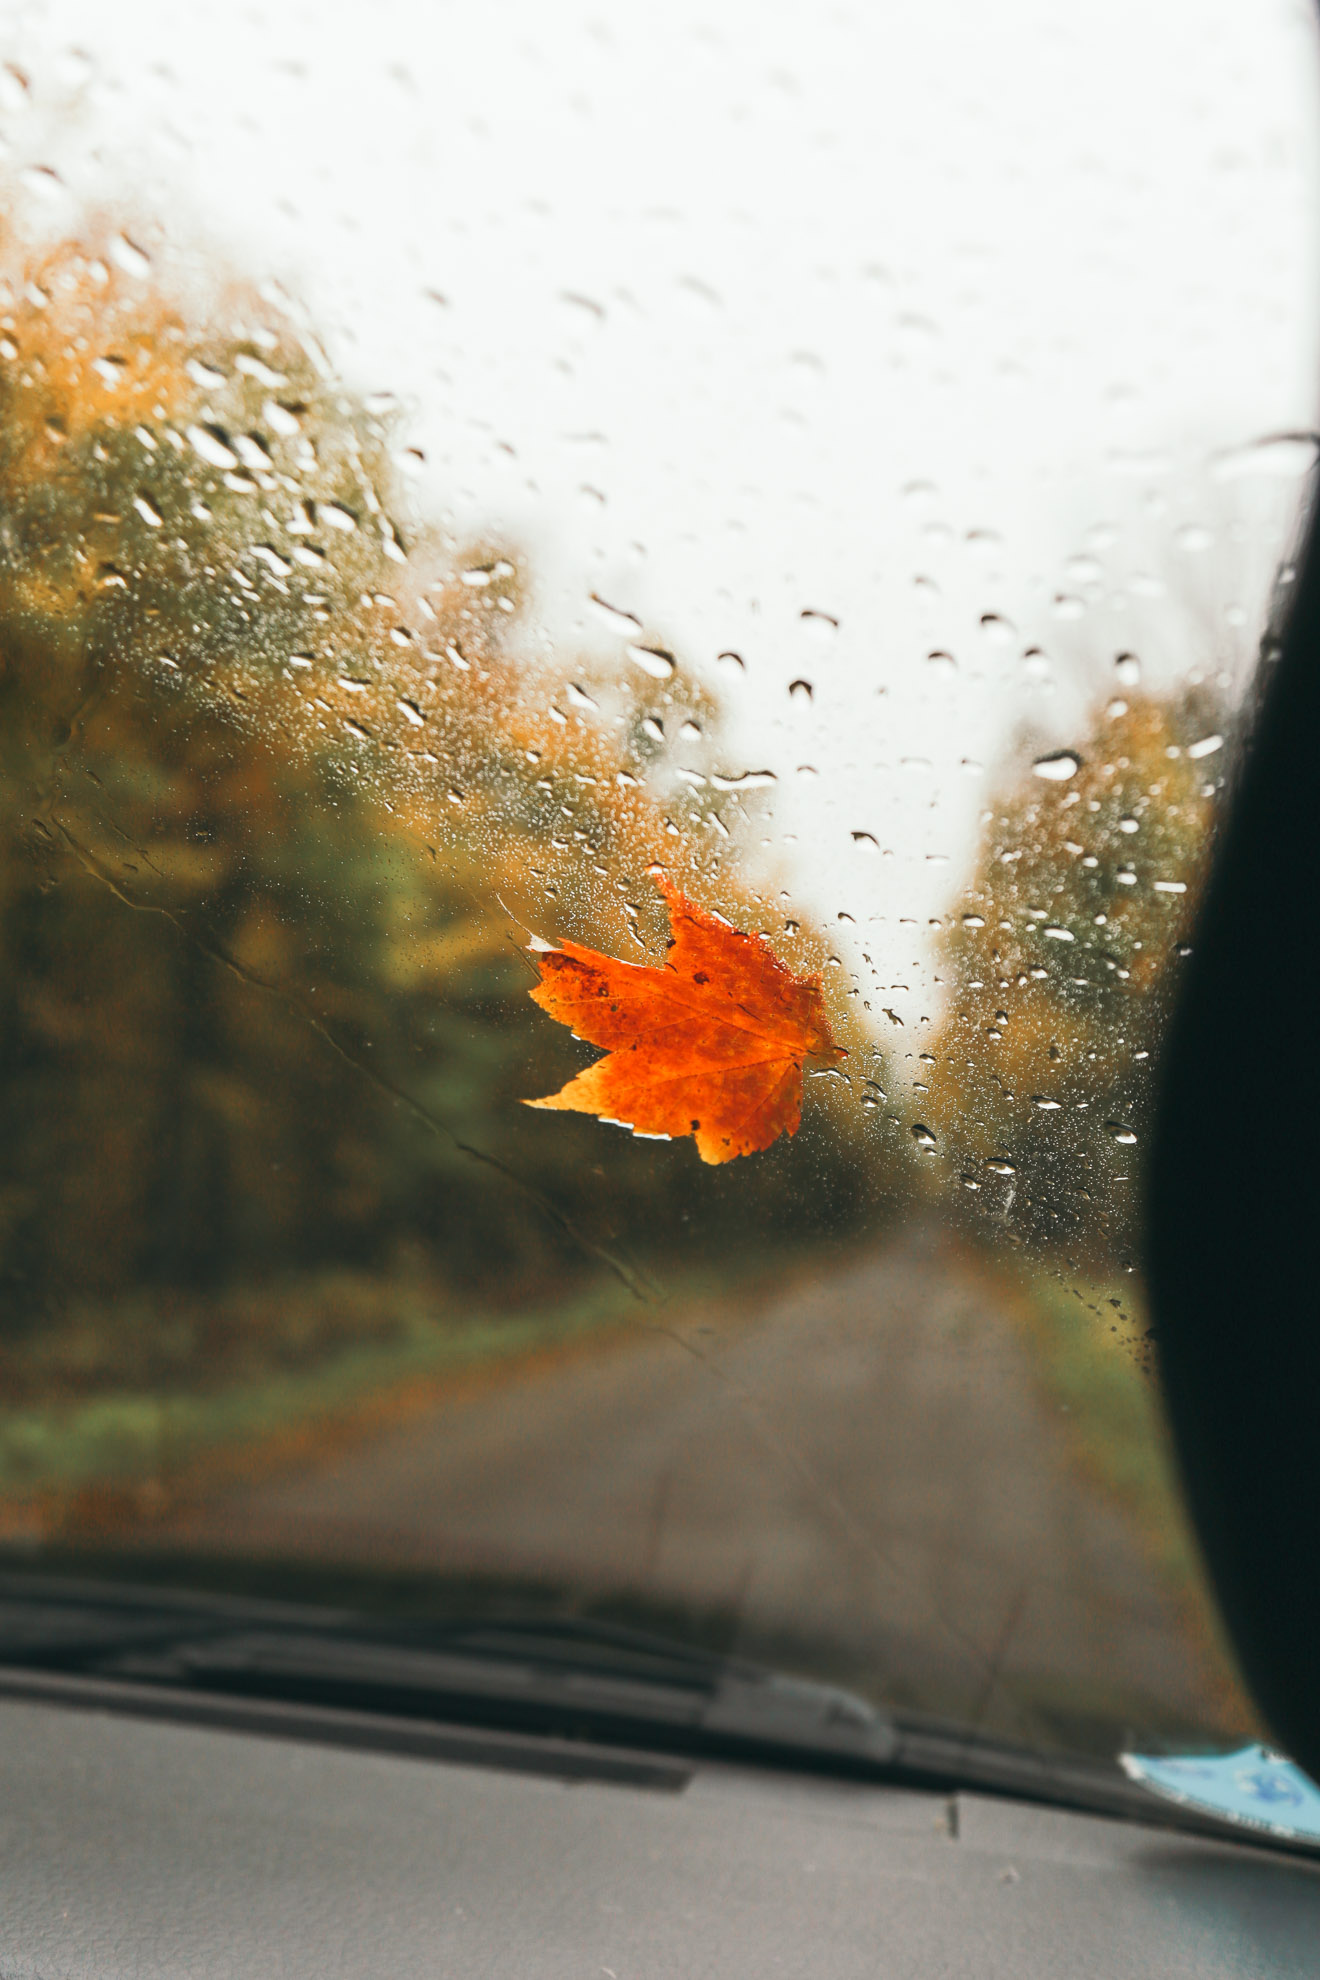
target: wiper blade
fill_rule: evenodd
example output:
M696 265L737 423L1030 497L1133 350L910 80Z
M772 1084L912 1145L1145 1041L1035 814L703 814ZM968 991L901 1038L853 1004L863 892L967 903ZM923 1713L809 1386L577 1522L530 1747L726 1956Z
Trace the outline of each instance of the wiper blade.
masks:
M191 1694L200 1703L225 1699L370 1718L395 1728L417 1725L419 1750L430 1750L436 1729L486 1729L495 1737L531 1735L530 1745L578 1745L785 1765L939 1792L978 1791L1243 1839L1224 1822L1156 1801L1111 1762L1040 1751L951 1723L878 1709L851 1692L637 1630L589 1620L475 1619L454 1622L380 1624L354 1613L235 1598L165 1595L98 1584L60 1585L36 1576L0 1576L0 1666L75 1675L170 1698L172 1717Z
M398 1716L474 1720L497 1727L659 1742L671 1750L710 1752L754 1747L874 1766L893 1759L898 1737L889 1718L847 1692L737 1662L678 1651L624 1633L485 1624L447 1632L440 1642L410 1646L365 1635L265 1629L239 1630L145 1650L114 1651L97 1662L100 1673L308 1703L377 1709Z
M44 1589L32 1596L16 1594L7 1585L0 1588L0 1664L76 1670L99 1658L162 1642L177 1642L190 1626L187 1617L174 1610L122 1604L102 1605L82 1599L66 1600ZM201 1635L215 1630L215 1620L203 1617L191 1625Z
M616 1741L643 1740L683 1752L765 1752L874 1767L891 1759L897 1738L890 1718L853 1694L633 1629L587 1620L495 1619L381 1625L351 1613L224 1598L170 1596L85 1583L61 1587L36 1576L0 1576L0 1664L415 1718Z

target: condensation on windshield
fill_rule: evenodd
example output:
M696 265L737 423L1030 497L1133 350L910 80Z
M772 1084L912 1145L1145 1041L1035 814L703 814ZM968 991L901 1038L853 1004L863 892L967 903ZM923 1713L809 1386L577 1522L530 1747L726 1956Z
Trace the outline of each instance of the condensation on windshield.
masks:
M475 11L257 9L204 32L183 12L60 1L9 34L0 84L0 694L3 698L4 1155L0 1157L0 1536L26 1560L106 1557L350 1595L384 1565L422 1606L481 1600L622 1615L1052 1746L1251 1728L1203 1595L1163 1441L1141 1289L1141 1186L1161 1042L1262 662L1283 617L1315 456L1314 31L1296 7L1050 8L765 8ZM660 968L673 930L658 877L819 985L834 1050L802 1050L802 1125L731 1161L703 1161L692 1138L520 1103L568 1083L595 1055L527 995L561 942Z

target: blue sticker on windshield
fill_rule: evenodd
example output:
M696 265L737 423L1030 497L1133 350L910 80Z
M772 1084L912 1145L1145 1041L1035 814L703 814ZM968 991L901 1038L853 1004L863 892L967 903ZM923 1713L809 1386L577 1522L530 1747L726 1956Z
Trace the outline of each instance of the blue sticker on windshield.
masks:
M1215 1816L1289 1839L1320 1843L1320 1790L1295 1764L1264 1746L1252 1745L1228 1754L1179 1758L1121 1754L1120 1761L1128 1777L1163 1796Z

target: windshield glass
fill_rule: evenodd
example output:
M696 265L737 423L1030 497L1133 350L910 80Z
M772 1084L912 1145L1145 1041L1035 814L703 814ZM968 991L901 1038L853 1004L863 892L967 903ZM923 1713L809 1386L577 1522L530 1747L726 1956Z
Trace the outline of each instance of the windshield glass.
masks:
M1254 1732L1177 1500L1146 1329L1139 1206L1159 1051L1262 650L1286 590L1315 450L1316 74L1310 12L1290 3L813 5L251 7L205 23L190 9L54 0L10 30L0 88L0 1110L0 1531L8 1563L334 1602L392 1614L622 1621L1050 1750L1240 1740Z

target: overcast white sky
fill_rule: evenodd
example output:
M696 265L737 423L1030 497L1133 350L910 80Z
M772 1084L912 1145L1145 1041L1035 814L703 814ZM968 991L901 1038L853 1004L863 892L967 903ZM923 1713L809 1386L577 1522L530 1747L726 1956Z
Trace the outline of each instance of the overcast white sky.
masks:
M719 686L728 711L729 767L776 771L775 826L804 904L863 924L883 982L909 983L908 1009L931 1011L922 938L898 919L937 914L971 860L987 778L1024 727L1065 742L1120 648L1136 648L1154 680L1242 662L1252 649L1270 569L1289 538L1300 485L1285 449L1218 458L1262 435L1316 421L1318 72L1311 6L1289 0L882 0L831 9L815 0L379 1L214 9L136 0L52 0L10 10L6 50L31 84L0 91L11 166L54 165L75 204L123 196L149 246L216 248L250 275L275 275L308 309L347 376L404 402L406 442L424 454L416 502L465 531L489 520L529 548L545 633L613 647L585 604L593 590L629 609ZM1183 598L1208 601L1193 630Z

